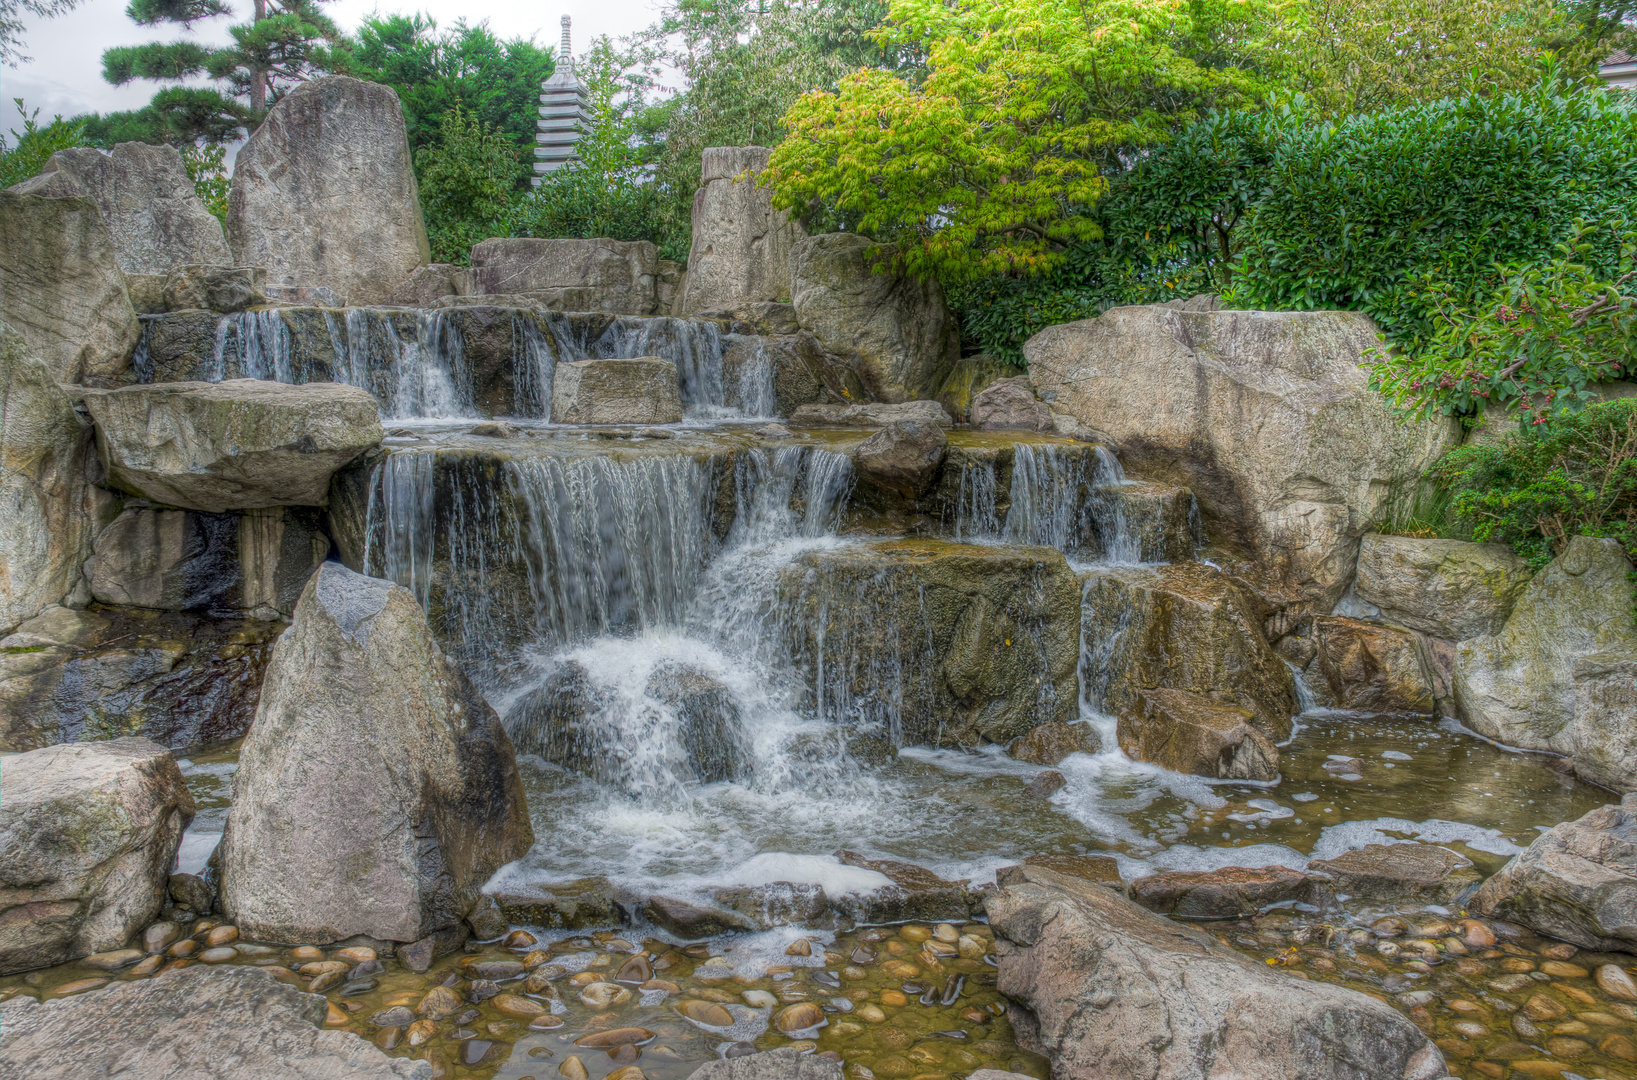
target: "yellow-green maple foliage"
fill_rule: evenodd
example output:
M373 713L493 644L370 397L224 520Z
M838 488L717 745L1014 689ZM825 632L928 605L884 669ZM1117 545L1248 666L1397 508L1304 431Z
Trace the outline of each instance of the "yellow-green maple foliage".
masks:
M1030 271L1052 263L1062 243L1097 237L1096 223L1074 210L1093 204L1105 187L1100 168L1116 154L1151 144L1203 109L1250 101L1268 88L1282 39L1301 24L1299 9L1272 0L892 0L889 19L877 33L882 45L926 50L924 81L868 68L844 78L838 91L805 94L784 118L789 135L773 154L770 171L777 205L799 212L819 201L859 216L860 230L899 240L898 260L909 271L952 278L999 271Z

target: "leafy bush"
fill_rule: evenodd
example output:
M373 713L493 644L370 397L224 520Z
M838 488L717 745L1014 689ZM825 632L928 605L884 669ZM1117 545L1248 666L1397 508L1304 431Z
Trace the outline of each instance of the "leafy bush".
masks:
M444 116L438 142L417 152L415 160L420 196L434 261L468 264L471 246L485 238L503 234L508 204L523 167L513 143L503 133L457 106Z
M1621 399L1593 405L1579 412L1562 415L1554 424L1528 428L1503 439L1470 443L1448 452L1434 472L1451 489L1453 518L1477 541L1506 543L1538 569L1560 553L1572 536L1579 534L1614 538L1637 560L1637 399Z
M1414 416L1448 415L1477 416L1491 408L1539 425L1595 399L1591 383L1623 378L1637 368L1637 299L1628 294L1637 282L1637 232L1620 236L1620 255L1611 281L1583 262L1592 255L1602 234L1619 234L1619 223L1595 231L1579 223L1550 262L1497 266L1498 284L1475 305L1462 305L1463 288L1424 274L1412 279L1412 294L1434 312L1431 336L1419 350L1381 353L1371 366L1373 387L1386 393L1400 409Z
M5 188L37 175L52 155L59 150L84 145L84 125L58 116L42 127L38 122L39 109L27 113L22 98L14 98L15 103L24 120L24 132L12 130L10 141L0 136L0 188Z
M195 190L210 212L225 224L231 183L225 167L225 147L218 145L206 145L184 144L179 149L190 180L194 186Z
M1356 116L1336 124L1310 124L1285 131L1265 173L1266 190L1243 229L1242 255L1227 303L1278 310L1357 309L1367 311L1398 346L1416 353L1432 344L1449 304L1470 305L1494 284L1495 264L1541 264L1575 229L1575 221L1637 220L1637 101L1596 87L1566 88L1548 76L1534 90L1487 97L1475 94ZM1609 235L1584 252L1582 260L1596 276L1613 277L1621 246Z

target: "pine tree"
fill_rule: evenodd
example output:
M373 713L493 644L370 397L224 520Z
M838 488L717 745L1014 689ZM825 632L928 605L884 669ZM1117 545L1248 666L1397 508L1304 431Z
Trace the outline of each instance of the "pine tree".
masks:
M104 79L117 86L139 79L176 83L202 75L221 84L218 88L171 86L158 91L149 106L141 110L95 118L88 131L101 142L121 135L155 141L217 144L231 140L262 117L290 87L320 74L350 69L348 42L333 22L318 9L323 0L255 0L253 21L231 27L232 44L218 48L187 40L111 48L103 53ZM126 12L140 26L175 24L187 29L197 22L233 14L223 0L132 0Z

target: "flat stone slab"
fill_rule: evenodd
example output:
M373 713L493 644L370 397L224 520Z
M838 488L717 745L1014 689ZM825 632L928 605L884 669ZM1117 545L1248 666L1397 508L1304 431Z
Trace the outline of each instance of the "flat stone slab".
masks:
M337 383L288 384L239 378L219 383L193 382L164 383L85 392L85 403L97 426L98 450L111 482L118 488L162 504L212 513L296 505L324 505L332 474L383 438L375 399L365 390Z
M0 1007L0 1080L82 1080L87 1077L129 1078L133 1080L351 1080L430 1080L433 1074L429 1062L390 1058L354 1033L321 1030L328 1007L324 998L277 981L267 970L245 966L199 966L44 1003L17 997Z

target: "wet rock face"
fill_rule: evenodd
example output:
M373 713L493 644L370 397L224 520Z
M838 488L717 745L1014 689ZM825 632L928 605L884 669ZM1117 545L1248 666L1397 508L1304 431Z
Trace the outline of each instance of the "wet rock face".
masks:
M89 433L79 420L70 399L36 351L6 325L0 324L0 459L0 615L0 634L65 598L79 584L102 500L87 481L86 470L91 461Z
M1320 616L1313 618L1313 637L1318 662L1308 670L1310 681L1315 673L1322 677L1328 690L1327 700L1340 708L1367 712L1430 715L1434 709L1433 687L1417 636L1404 630L1341 617Z
M840 405L866 396L857 375L825 354L812 334L793 331L760 337L735 333L722 336L725 403L754 415L791 416L797 409L809 405Z
M656 310L657 249L647 241L619 241L608 239L517 239L495 238L473 245L469 295L523 295L551 310L647 316L667 313Z
M211 214L195 190L179 152L171 146L126 142L117 144L110 153L86 146L56 151L37 176L11 189L19 193L52 196L88 196L96 203L112 237L121 270L128 274L164 274L184 263L227 263L231 260L220 222Z
M1053 409L1109 436L1126 467L1147 478L1190 488L1198 499L1212 541L1241 548L1291 587L1327 608L1338 600L1353 577L1360 536L1400 500L1412 498L1428 465L1457 438L1453 422L1401 425L1358 366L1364 351L1378 345L1374 326L1366 316L1349 312L1194 311L1148 306L1115 308L1098 318L1048 328L1028 341L1024 350L1035 387Z
M825 349L851 366L874 396L887 403L933 398L959 356L959 330L937 282L877 269L882 260L891 258L891 250L855 233L831 233L805 238L795 245L790 258L792 298L801 327L813 333Z
M86 197L50 198L0 191L0 320L18 334L56 382L112 387L128 381L130 360L141 333L111 235L95 202Z
M1103 643L1088 657L1087 688L1107 711L1119 716L1136 710L1136 696L1140 691L1164 689L1184 691L1251 712L1253 726L1275 744L1289 737L1296 706L1291 670L1268 645L1251 599L1224 575L1199 563L1090 571L1083 576L1087 640Z
M1472 904L1478 911L1515 922L1590 949L1637 953L1637 794L1627 794L1619 804L1596 809L1575 821L1561 824L1539 837L1524 851L1483 884Z
M1577 721L1575 663L1596 655L1602 665L1637 660L1637 629L1632 619L1631 565L1618 541L1579 536L1572 539L1562 554L1529 582L1500 632L1463 641L1456 649L1455 697L1470 727L1506 745L1551 751L1578 758L1583 752L1600 763L1625 758L1617 749L1612 760L1599 746L1607 740L1607 725L1599 721L1594 690L1588 687L1588 714L1584 724ZM1612 771L1607 764L1592 764L1600 774ZM1627 778L1623 784L1637 785L1637 779Z
M124 510L97 538L89 581L93 598L104 604L183 611L198 610L222 613L260 611L263 619L291 613L309 576L330 551L318 510L306 508L279 508L235 514L205 514L189 511L135 507Z
M692 211L692 242L678 313L684 315L749 302L790 302L790 252L806 232L783 211L773 209L771 188L758 185L758 174L766 168L770 152L765 146L711 147L703 152L701 185L696 191Z
M330 477L382 438L375 399L365 390L334 383L294 385L243 379L216 383L176 383L87 392L86 405L97 425L98 449L111 484L161 504L214 513L282 506L321 506L327 500Z
M979 431L1002 430L1024 430L1048 433L1054 429L1050 408L1037 398L1027 376L1015 376L997 380L978 393L971 401L970 411L972 427Z
M260 267L237 267L213 264L188 263L171 270L166 278L163 293L165 311L206 309L216 312L230 313L265 304L267 300L263 292L266 280L266 270Z
M679 938L693 940L713 937L734 931L755 929L755 924L736 912L713 907L707 907L664 896L651 897L643 909L644 914L653 922Z
M872 402L868 403L804 405L793 412L789 421L795 426L880 427L895 422L920 421L934 423L943 428L953 427L953 422L940 404L929 400L915 400L893 404Z
M229 200L227 236L236 264L267 267L269 285L326 288L353 304L381 303L403 277L431 257L400 104L395 92L386 86L337 75L301 83L280 99L238 153Z
M1499 631L1532 575L1526 564L1503 545L1481 545L1456 540L1411 538L1372 533L1362 538L1355 589L1360 599L1378 608L1382 620L1455 642Z
M1445 1075L1443 1056L1408 1019L1381 1001L1340 987L1293 979L1248 961L1203 935L1146 911L1107 888L1026 866L1027 882L1006 887L988 901L988 915L998 934L999 989L1016 1003L1011 1014L1020 1045L1051 1057L1054 1076L1067 1080L1090 1080L1110 1076L1163 1076L1194 1080L1222 1075L1401 1080L1431 1080Z
M1184 691L1155 689L1137 691L1129 707L1120 710L1118 736L1122 750L1136 760L1151 762L1174 771L1223 779L1271 781L1279 777L1279 752L1267 736L1255 726L1256 716L1247 710Z
M185 828L196 810L171 752L147 739L126 738L37 749L5 760L6 796L0 807L0 975L121 948L157 915L165 899L167 879Z
M890 423L867 439L854 450L852 457L861 492L866 499L885 505L912 503L930 489L944 459L948 441L942 426L934 422L919 420L899 420Z
M1407 901L1430 904L1451 904L1478 883L1481 877L1467 858L1445 848L1429 844L1404 843L1387 845L1373 844L1327 860L1313 860L1307 871L1317 879L1322 875L1330 879L1327 886L1333 892L1361 899Z
M0 641L0 750L20 751L62 743L138 734L182 754L242 737L252 724L274 638L284 629L284 623L126 608L77 611L52 606Z
M276 980L271 972L248 966L198 966L159 978L118 983L101 991L44 1003L25 997L0 1005L0 1053L9 1075L47 1080L125 1073L151 1080L178 1080L205 1075L224 1080L271 1080L294 1076L323 1077L328 1080L431 1080L433 1069L428 1062L390 1058L354 1033L321 1030L327 1007L323 998Z
M456 666L439 651L413 593L326 562L304 591L292 625L275 646L253 729L243 746L221 849L223 909L247 935L278 941L332 942L358 934L395 942L416 941L461 920L478 900L480 887L499 866L522 855L533 841L512 746L498 719Z
M826 713L860 726L875 726L903 744L1009 742L1044 722L1070 720L1076 712L1079 603L1073 574L1060 552L1045 548L958 545L927 541L899 541L803 554L780 574L785 636L800 669L815 683L822 673Z
M672 363L656 356L629 359L596 359L556 364L552 400L553 422L569 424L669 424L683 419L677 369Z
M680 739L692 770L702 783L711 783L740 777L749 770L745 757L746 737L738 705L727 685L705 672L679 662L666 662L656 668L647 681L646 693L649 698L667 705L674 710L680 723Z

